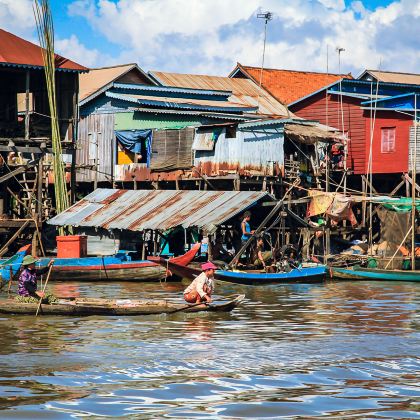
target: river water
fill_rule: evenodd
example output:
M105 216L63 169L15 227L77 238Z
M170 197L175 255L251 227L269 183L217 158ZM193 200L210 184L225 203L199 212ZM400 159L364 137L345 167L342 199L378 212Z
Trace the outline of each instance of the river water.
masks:
M280 285L261 287L246 287L218 284L218 295L246 294L247 302L230 314L182 314L141 317L91 317L83 318L55 317L1 316L0 357L0 418L74 418L86 416L107 416L135 418L228 418L313 418L327 416L331 418L419 418L420 376L418 308L420 301L420 286L414 283L332 282L319 285ZM179 299L184 286L180 283L155 284L125 283L54 283L51 290L58 295L141 298L145 297Z

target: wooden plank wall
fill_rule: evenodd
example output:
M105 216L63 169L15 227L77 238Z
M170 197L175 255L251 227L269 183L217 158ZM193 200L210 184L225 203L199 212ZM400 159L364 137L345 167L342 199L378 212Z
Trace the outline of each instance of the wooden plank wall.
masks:
M192 159L192 143L194 138L195 130L194 128L189 127L181 130L155 130L153 133L152 146L151 169L156 171L170 169L186 169L191 168L193 162Z
M105 181L111 181L114 161L115 161L115 155L114 114L92 114L86 117L80 119L78 130L78 139L76 161L77 166L95 166L95 139L96 139L98 150L97 154L98 158L98 173L97 178L98 182ZM78 168L76 178L78 182L93 182L95 178L95 171L90 169Z
M366 157L365 159L366 142L365 119L360 105L361 99L343 96L343 108L344 130L350 139L348 153L348 167L353 170L355 174L361 174L365 173ZM311 120L316 120L323 124L342 129L342 121L340 105L340 99L338 95L330 95L326 96L325 92L321 92L308 99L290 107L291 111L300 117Z

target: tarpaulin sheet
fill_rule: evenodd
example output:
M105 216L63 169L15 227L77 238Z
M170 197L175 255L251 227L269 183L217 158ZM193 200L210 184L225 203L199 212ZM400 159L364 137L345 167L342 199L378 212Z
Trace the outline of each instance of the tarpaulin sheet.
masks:
M152 130L119 130L114 132L118 141L125 149L133 153L140 154L145 153L142 151L146 150L147 158L147 166L150 166L151 151L152 137Z
M210 151L214 150L215 144L219 136L220 132L213 131L207 132L209 131L205 132L196 132L192 146L193 151L194 150L201 151Z
M382 203L383 207L389 210L401 213L411 212L412 211L412 207L413 201L411 198L399 198L388 202ZM418 200L417 199L415 204L417 210L420 211L420 201Z
M313 197L308 206L307 213L308 217L324 214L328 215L332 220L336 221L349 220L353 226L358 223L351 208L353 203L352 197L347 197L341 194L335 193L324 193L319 191L311 190L308 194Z

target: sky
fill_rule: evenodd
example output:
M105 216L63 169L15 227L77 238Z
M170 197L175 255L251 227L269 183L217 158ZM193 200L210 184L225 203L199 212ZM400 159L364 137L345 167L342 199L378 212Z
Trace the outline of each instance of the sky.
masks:
M273 12L273 19L268 23L265 67L312 71L327 71L339 73L337 47L345 48L341 55L341 71L358 76L365 68L420 73L420 0L166 0L51 0L56 36L57 52L88 67L98 67L135 62L145 71L154 70L219 75L228 75L238 62L244 65L261 66L263 44L264 22L256 17L258 13L269 11ZM31 0L0 0L0 27L32 41L37 41Z

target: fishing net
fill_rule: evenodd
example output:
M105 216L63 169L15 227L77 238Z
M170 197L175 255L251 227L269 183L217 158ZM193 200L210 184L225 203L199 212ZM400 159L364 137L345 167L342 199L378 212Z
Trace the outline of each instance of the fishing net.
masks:
M411 248L411 235L406 236L411 226L411 212L399 213L401 212L392 211L381 208L377 212L381 225L381 239L379 245L377 245L376 251L377 255L384 258L379 263L380 268L384 268L395 253L397 254L394 259L388 267L389 268L402 268L403 256L402 248Z

